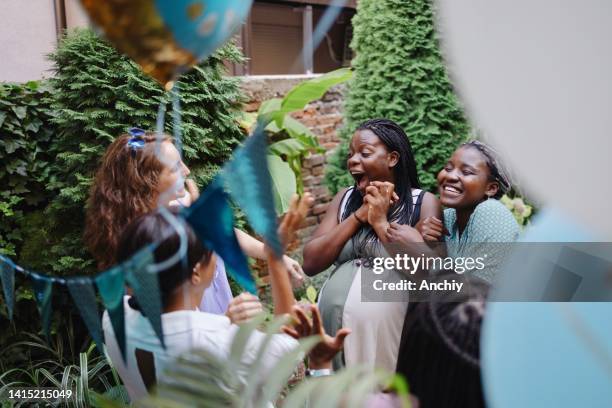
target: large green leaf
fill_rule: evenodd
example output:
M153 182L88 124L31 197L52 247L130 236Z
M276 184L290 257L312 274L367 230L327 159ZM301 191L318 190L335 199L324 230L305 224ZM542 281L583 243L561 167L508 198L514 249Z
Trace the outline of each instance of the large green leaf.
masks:
M257 114L261 115L272 112L277 111L281 109L282 101L280 98L272 98L261 103L260 107Z
M304 109L307 104L315 100L319 99L333 86L346 81L352 77L352 71L347 68L342 68L327 73L323 75L304 82L295 87L283 98L280 109L274 116L278 126L282 126L283 120L286 114L295 111Z
M309 128L297 120L287 115L284 119L283 123L283 127L291 137L300 141L309 147L317 149L321 149L315 135L311 132Z
M291 157L298 156L306 152L307 152L307 147L300 140L294 139L286 139L274 143L269 146L270 151L276 155L283 155L287 157Z
M269 169L272 180L272 186L275 204L275 207L277 214L282 214L288 210L291 198L297 191L295 175L289 165L278 156L274 155L267 155Z
M279 98L272 98L274 99L267 100L262 103L258 111L257 122L267 124L273 120L276 115L277 115L281 108L282 100Z

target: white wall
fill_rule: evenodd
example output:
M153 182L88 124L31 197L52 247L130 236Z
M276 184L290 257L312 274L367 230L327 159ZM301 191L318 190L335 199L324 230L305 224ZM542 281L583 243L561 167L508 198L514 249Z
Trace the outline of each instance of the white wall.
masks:
M0 81L14 81L21 82L50 76L51 65L46 59L45 55L52 51L56 45L56 29L53 0L0 0Z
M46 59L46 55L55 49L57 42L56 20L54 8L55 0L0 0L0 82L5 81L23 82L51 76L51 63ZM80 7L77 0L65 0L66 20L68 27L87 26L87 19Z

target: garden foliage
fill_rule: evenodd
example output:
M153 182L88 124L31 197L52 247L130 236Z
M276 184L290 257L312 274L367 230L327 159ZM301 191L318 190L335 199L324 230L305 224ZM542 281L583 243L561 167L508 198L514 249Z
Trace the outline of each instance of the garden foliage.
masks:
M54 63L56 74L45 86L52 90L41 103L45 103L45 126L37 125L37 132L31 131L31 138L38 145L50 138L49 144L40 149L49 157L49 161L33 168L26 176L33 180L44 178L44 195L51 198L44 209L30 214L20 228L22 236L7 248L20 247L19 260L24 266L61 275L91 273L95 268L81 240L84 217L84 207L94 171L102 154L114 138L134 126L154 130L159 103L163 102L167 108L165 129L172 134L172 96L164 92L156 82L144 75L136 64L116 52L112 47L88 30L79 30L66 36L57 50L50 57ZM223 59L238 61L243 57L235 46L226 46L182 78L178 85L182 115L182 133L184 157L201 187L209 181L244 136L236 120L240 108L241 96L237 79L223 76ZM9 137L18 139L20 134L9 131ZM19 100L7 98L7 102L19 104ZM23 105L17 105L11 110L19 112ZM0 231L5 231L4 218ZM24 128L34 126L22 122Z
M469 131L468 125L449 81L439 48L434 25L433 7L431 0L359 0L357 13L353 19L354 36L351 45L356 55L352 62L354 74L349 86L345 107L345 127L341 133L342 143L330 161L325 181L333 193L354 183L346 170L346 159L348 152L348 141L359 124L368 119L384 117L393 120L402 126L409 137L415 154L420 178L425 189L432 191L435 187L435 176L459 143L465 140Z
M167 108L165 130L172 135L172 100L155 81L145 76L137 66L89 30L78 30L67 35L50 58L54 63L55 75L52 79L22 84L0 84L0 253L7 255L28 269L56 275L94 274L95 266L82 241L86 200L95 169L102 154L114 138L134 126L154 130L159 103L164 102ZM238 61L243 57L235 46L227 45L183 77L179 83L184 158L198 184L203 188L244 137L237 121L242 100L238 79L224 76L223 60ZM47 361L56 361L55 347L27 348L28 337L39 331L41 326L30 286L21 275L17 275L14 323L9 324L4 303L0 300L0 350L12 345L10 353L1 358L2 385L11 380L37 386L34 371L19 371L12 368L47 366ZM90 340L65 287L55 285L53 289L53 318L51 343L61 345L60 334L69 323L75 325L70 335L71 351L68 361L79 365L79 352L87 350Z
M26 213L43 207L49 201L49 194L46 188L51 157L49 151L52 134L49 109L50 97L48 87L36 82L29 82L23 85L13 84L0 84L0 186L0 254L15 257L16 249L24 238L20 226Z

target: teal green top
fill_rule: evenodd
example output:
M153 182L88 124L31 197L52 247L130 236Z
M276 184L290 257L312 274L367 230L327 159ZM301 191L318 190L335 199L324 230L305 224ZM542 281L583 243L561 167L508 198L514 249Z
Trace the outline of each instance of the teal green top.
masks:
M520 228L513 215L502 203L495 199L489 199L479 204L474 210L469 219L467 225L462 234L459 234L456 218L456 210L451 208L444 210L444 224L450 235L445 237L448 255L455 258L460 257L477 257L486 255L485 269L472 271L474 275L487 281L492 282L500 266L510 249L509 245L499 243L514 243L519 236Z

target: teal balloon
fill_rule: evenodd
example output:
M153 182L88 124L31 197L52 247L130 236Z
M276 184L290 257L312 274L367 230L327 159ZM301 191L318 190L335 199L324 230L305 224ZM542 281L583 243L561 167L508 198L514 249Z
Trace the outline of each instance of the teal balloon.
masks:
M248 15L253 0L155 0L155 4L160 16L173 36L177 44L200 60L211 54L217 48L223 44L238 28Z
M130 57L141 66L142 70L162 84L167 90L171 89L178 76L208 56L231 37L238 29L249 13L252 0L84 0L80 0L91 21L103 31L107 39L120 51Z
M488 405L496 408L525 407L611 407L612 398L612 302L491 302L488 307L482 338L482 357L483 381ZM543 211L521 240L528 242L588 242L596 239L581 226L570 223L572 217L550 211ZM529 270L514 276L507 276L504 272L496 292L504 290L503 279L519 279L518 286L530 287L536 284L539 270ZM506 268L509 273L521 270L520 264ZM589 270L589 265L584 265L585 270Z

